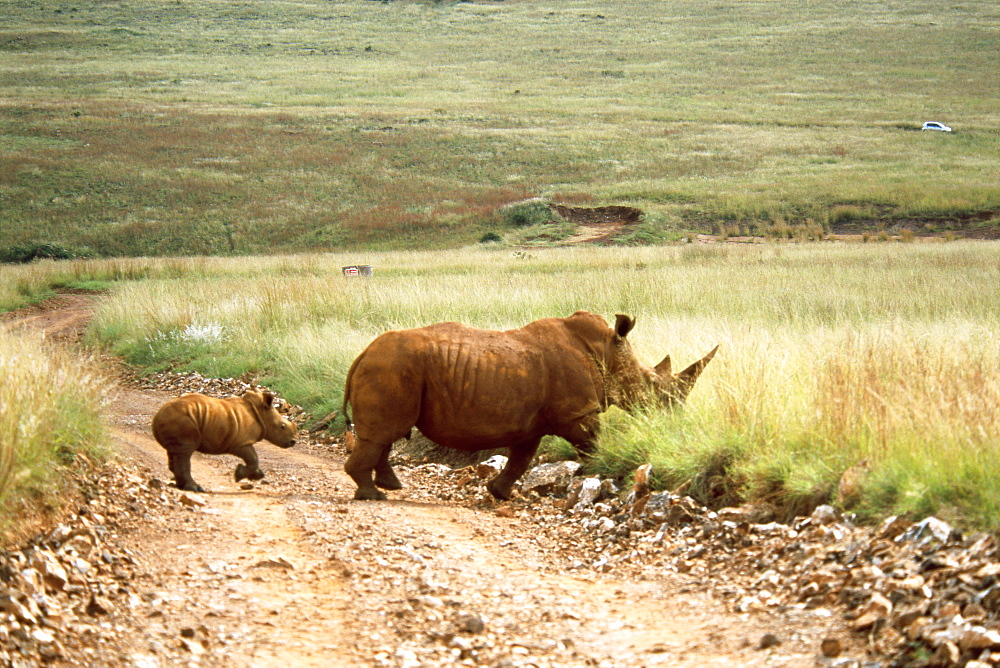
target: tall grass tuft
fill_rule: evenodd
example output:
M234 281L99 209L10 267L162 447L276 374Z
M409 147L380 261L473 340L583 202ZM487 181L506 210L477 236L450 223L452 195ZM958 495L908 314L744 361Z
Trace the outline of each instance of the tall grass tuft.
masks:
M66 480L65 474L82 456L89 460L99 460L106 452L106 435L102 420L102 411L108 399L108 382L86 361L81 361L63 350L40 345L38 340L0 332L0 373L4 380L0 387L0 525L13 526L9 520L27 506L48 504Z

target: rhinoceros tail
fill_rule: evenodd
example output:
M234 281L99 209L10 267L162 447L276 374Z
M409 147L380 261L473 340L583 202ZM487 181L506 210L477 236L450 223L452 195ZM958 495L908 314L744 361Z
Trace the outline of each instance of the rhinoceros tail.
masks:
M346 376L345 385L343 396L342 411L345 421L345 426L348 431L354 432L354 425L349 412L348 407L350 400L352 381L355 370L364 354L357 357L352 364L349 369Z

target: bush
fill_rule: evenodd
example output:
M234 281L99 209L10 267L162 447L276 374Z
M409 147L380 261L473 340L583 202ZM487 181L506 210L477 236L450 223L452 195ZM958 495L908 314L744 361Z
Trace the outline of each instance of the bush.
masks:
M504 206L500 210L501 218L507 226L516 227L527 227L549 223L555 219L555 215L545 201L538 199L533 199Z
M479 243L485 244L488 243L501 243L502 239L499 235L493 232L488 232L479 239Z
M0 262L7 263L29 263L37 259L75 259L81 257L81 254L74 251L52 243L38 243L26 245L16 245L0 250Z

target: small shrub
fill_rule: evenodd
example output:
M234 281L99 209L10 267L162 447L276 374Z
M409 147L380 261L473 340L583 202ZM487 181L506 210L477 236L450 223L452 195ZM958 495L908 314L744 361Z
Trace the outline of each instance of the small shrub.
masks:
M520 228L546 224L552 222L556 217L545 201L534 199L503 206L499 212L502 219L507 226Z
M865 220L870 219L870 215L861 206L845 204L846 205L837 205L832 208L828 215L828 222L833 225L842 224L850 224Z
M493 232L488 232L479 239L479 243L483 244L490 243L501 243L502 239L499 235Z
M37 244L17 245L0 250L0 262L6 263L19 264L29 263L37 259L75 259L81 257L79 253L58 245L50 243L35 243Z

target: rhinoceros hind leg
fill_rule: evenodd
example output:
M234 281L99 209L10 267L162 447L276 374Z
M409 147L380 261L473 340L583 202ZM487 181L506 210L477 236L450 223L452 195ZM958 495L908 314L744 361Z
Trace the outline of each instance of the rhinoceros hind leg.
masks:
M506 500L510 498L512 490L514 484L525 471L538 448L541 438L509 447L508 462L502 471L487 484L487 488L495 498Z
M394 490L402 489L403 486L396 475L393 469L388 462L388 459L391 448L385 448L381 457L375 467L375 474L374 481L375 485L383 489Z
M356 491L354 497L355 500L385 500L388 498L384 493L373 487L369 490L363 490L360 486Z
M355 447L349 456L344 467L345 471L354 481L359 486L353 498L360 500L382 500L386 498L385 494L377 489L372 478L373 471L379 468L379 484L396 482L398 490L401 485L387 462L391 443L383 445L364 439L356 437ZM386 477L386 469L391 477Z

